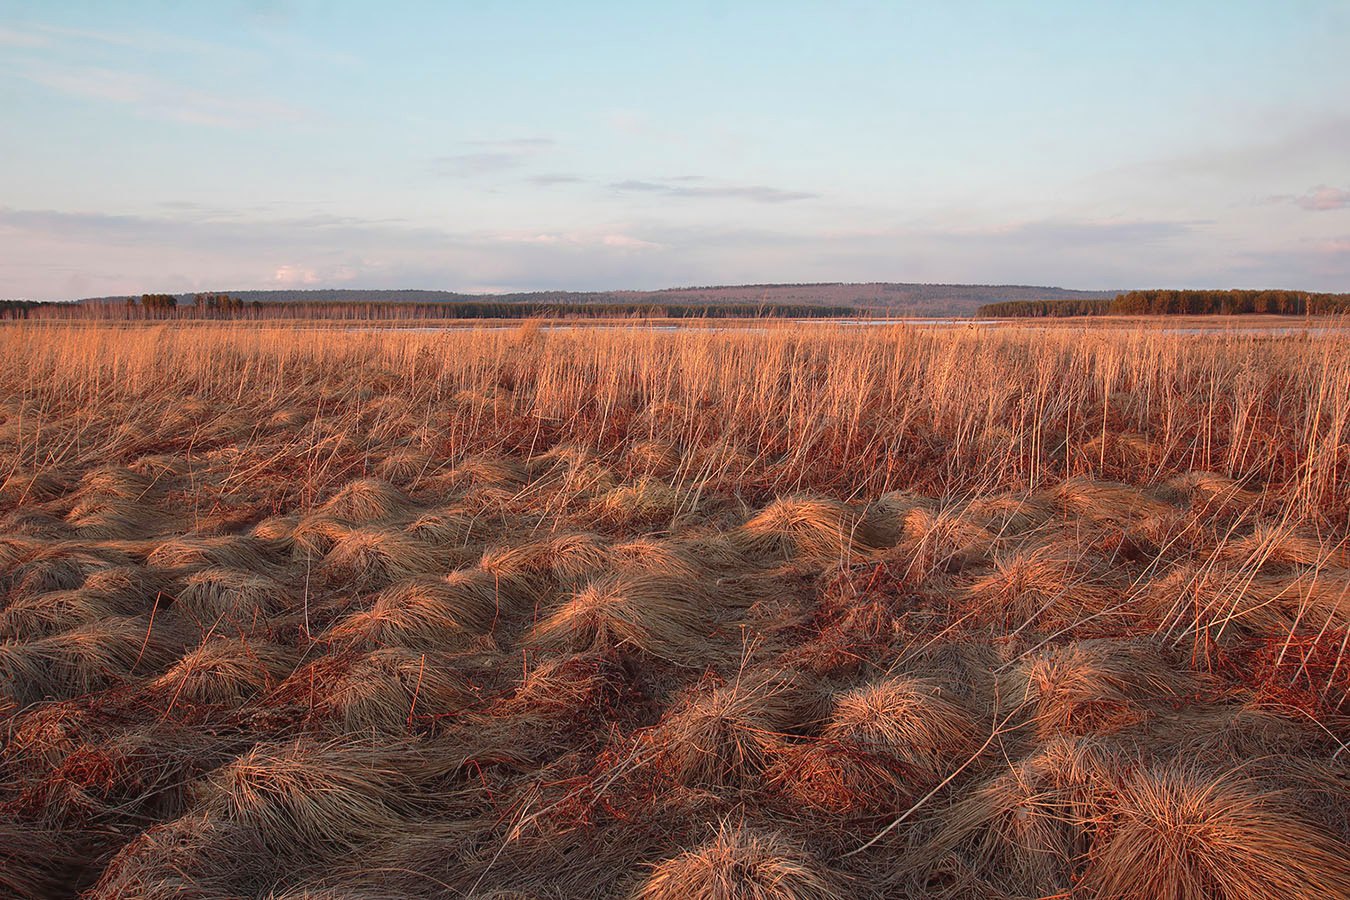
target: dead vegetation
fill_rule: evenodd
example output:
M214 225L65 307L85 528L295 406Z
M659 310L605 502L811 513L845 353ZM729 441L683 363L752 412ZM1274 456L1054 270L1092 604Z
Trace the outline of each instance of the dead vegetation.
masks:
M1339 328L1297 337L1114 331L789 327L753 331L353 331L200 325L134 328L15 323L0 331L0 875L4 896L102 900L284 898L724 898L1318 898L1350 895L1350 342Z

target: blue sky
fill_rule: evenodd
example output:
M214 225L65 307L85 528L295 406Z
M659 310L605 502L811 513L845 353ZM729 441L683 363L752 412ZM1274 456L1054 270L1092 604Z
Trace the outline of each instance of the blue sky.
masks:
M1073 287L1268 286L1350 291L1350 2L850 2L638 3L564 2L17 2L0 0L0 297L62 298L130 292L283 287L409 287L477 290L634 288L769 281L908 281L1053 284Z

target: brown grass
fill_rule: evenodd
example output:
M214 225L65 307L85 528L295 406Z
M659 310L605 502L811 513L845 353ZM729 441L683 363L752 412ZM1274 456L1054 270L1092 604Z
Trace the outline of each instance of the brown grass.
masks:
M202 324L27 323L0 327L0 823L0 894L102 900L268 897L533 898L1292 897L1345 896L1350 796L1350 332L1181 335L1150 327L923 328L804 325L409 330Z
M402 581L380 592L369 609L353 613L336 624L327 634L328 639L341 642L358 641L372 646L389 645L426 649L468 645L477 636L486 632L501 614L503 606L510 607L515 596L509 580L505 583L491 573L481 570L465 570L442 577L420 576Z
M22 706L46 698L61 699L78 696L115 684L137 672L151 672L161 669L177 656L183 642L170 626L152 624L147 617L115 617L81 625L48 637L22 642L0 644L0 694L8 694Z
M835 900L848 896L830 881L806 852L779 833L759 831L722 822L714 839L659 864L637 895L642 900L680 900L685 897L706 900Z
M169 698L169 703L236 705L262 693L286 675L292 667L291 654L283 648L255 641L222 636L208 638L187 653L148 687Z
M802 679L790 675L760 673L741 673L735 681L722 685L699 685L680 700L644 738L655 754L655 766L662 774L689 788L714 789L742 786L765 769L772 755L783 745L783 731L806 718Z
M531 631L530 640L543 646L555 646L577 651L612 648L630 650L669 662L689 664L708 655L712 634L726 598L713 598L706 585L681 578L640 572L609 575L577 591Z
M826 499L793 497L774 501L745 523L739 537L745 553L786 560L798 555L817 561L851 561L885 545L881 531L866 520L861 513L842 503Z
M410 514L413 507L408 498L390 484L373 478L355 480L344 486L319 508L319 512L340 521L355 525L362 525L385 521Z
M1009 702L1023 705L1034 716L1037 730L1046 735L1065 733L1081 735L1112 732L1146 719L1150 704L1169 703L1195 692L1197 687L1184 672L1178 672L1155 646L1142 642L1084 641L1036 651L1020 661L1011 672L1004 695Z
M399 812L408 803L407 788L426 764L414 752L403 748L300 740L276 744L261 745L210 774L197 788L197 810L257 832L267 844L280 845L296 840L311 846L355 844L365 834L390 828L398 822Z
M952 769L961 764L975 747L979 728L974 716L958 702L936 680L902 676L887 679L842 692L835 698L833 711L822 733L826 738L898 760L916 775L920 773L934 783Z
M1275 900L1280 897L1301 900L1350 896L1350 845L1299 819L1288 798L1233 774L1215 775L1184 766L1144 771L1126 781L1111 807L1108 838L1094 848L1083 886L1095 896L1117 900L1146 897L1168 900Z
M275 579L266 575L222 567L211 567L194 572L186 578L182 589L178 592L174 606L177 612L204 629L224 623L227 629L242 627L248 629L286 610L291 600L288 589Z
M322 577L332 585L361 592L379 589L394 582L449 569L464 558L457 555L444 553L400 531L387 529L383 526L364 526L352 530L339 537L324 557L320 570Z

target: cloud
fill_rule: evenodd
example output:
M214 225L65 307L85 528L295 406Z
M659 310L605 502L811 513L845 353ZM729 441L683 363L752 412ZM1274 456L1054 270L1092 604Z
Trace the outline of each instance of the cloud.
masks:
M275 217L181 205L158 215L122 215L0 208L0 242L9 252L0 257L0 291L4 296L60 299L141 292L264 289L285 285L319 287L326 285L366 288L461 288L465 285L488 284L524 289L572 288L595 284L615 286L670 283L680 271L668 248L640 231L616 223L587 229L510 233L487 231L455 232L396 221L316 214Z
M564 184L582 183L585 179L577 175L562 173L546 173L527 177L525 182L542 187L547 187Z
M256 99L199 90L146 75L101 67L84 66L64 67L34 64L21 67L18 74L26 80L66 95L127 106L144 116L217 127L247 127L270 121L293 121L308 117L300 108L267 99Z
M661 249L662 245L658 243L644 240L624 234L606 234L601 239L601 243L605 246L639 250Z
M466 141L463 146L477 148L467 152L433 158L432 163L433 171L441 175L456 177L473 177L494 174L522 167L556 145L552 139L540 137L525 137L515 139L488 141Z
M301 285L314 285L319 283L323 280L317 270L299 265L285 264L276 268L273 281L280 285L290 286Z
M601 230L584 231L493 234L489 239L502 242L550 246L569 246L576 247L599 246L629 250L649 250L664 249L664 245L628 234Z
M224 53L228 49L220 45L181 36L148 31L127 32L72 28L41 24L35 26L35 31L44 36L48 36L70 42L94 43L149 52L163 52L183 54L198 54L203 52Z
M1315 290L1334 290L1350 280L1350 236L1342 234L1307 240L1266 235L1246 241L1215 240L1209 223L1193 221L1048 218L956 227L939 221L854 229L775 221L761 228L635 220L514 231L455 231L394 220L335 215L320 211L228 210L176 205L151 216L0 209L0 282L6 295L59 298L154 291L237 290L283 286L451 289L486 284L512 290L656 288L682 284L861 281L1052 284L1080 288L1125 288L1143 286L1279 286Z
M1291 198L1294 204L1306 210L1315 211L1326 211L1350 208L1350 190L1341 189L1325 185L1318 185L1299 196Z
M1191 152L1130 165L1105 173L1109 176L1127 173L1152 175L1213 178L1249 179L1279 174L1324 163L1343 164L1346 146L1350 145L1350 115L1340 114L1311 119L1256 141L1209 147L1200 152Z
M1126 244L1133 245L1164 242L1189 235L1199 226L1213 224L1208 221L1094 220L1046 219L1023 222L1015 222L978 229L949 231L944 235L953 241L996 242L1007 244L1056 245L1067 247L1096 247Z
M616 193L646 193L684 199L725 199L744 200L757 203L774 204L819 198L819 194L809 192L785 190L761 185L708 185L705 176L686 175L673 178L648 180L627 180L610 183L609 188Z
M0 46L23 48L33 48L46 46L51 42L41 34L0 27Z

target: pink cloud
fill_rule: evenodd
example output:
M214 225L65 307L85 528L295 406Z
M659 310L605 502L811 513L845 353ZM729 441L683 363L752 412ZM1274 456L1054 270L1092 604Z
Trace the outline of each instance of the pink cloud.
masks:
M1325 211L1350 208L1350 191L1325 185L1320 185L1311 189L1301 196L1294 198L1294 202L1304 209L1314 211Z

